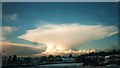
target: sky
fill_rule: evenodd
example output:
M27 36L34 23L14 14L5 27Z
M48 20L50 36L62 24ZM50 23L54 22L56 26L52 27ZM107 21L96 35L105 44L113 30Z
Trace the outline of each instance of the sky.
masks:
M7 55L15 54L22 55L27 55L25 54L32 55L41 54L50 52L57 53L65 51L69 52L70 51L72 52L80 50L87 50L86 51L91 49L91 51L98 50L104 50L118 47L118 3L116 2L98 2L100 3L94 2L52 2L45 2L4 2L2 4L2 11L3 17L2 22L3 20L2 27L2 37L0 37L0 38L3 42L3 52ZM14 49L18 52L13 52L12 48L16 48ZM23 54L21 53L26 52Z

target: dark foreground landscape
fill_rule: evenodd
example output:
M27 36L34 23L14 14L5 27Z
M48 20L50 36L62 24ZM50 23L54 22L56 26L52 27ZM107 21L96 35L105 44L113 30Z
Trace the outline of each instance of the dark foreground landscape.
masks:
M117 50L113 50L106 52L102 51L102 52L91 53L87 54L83 54L78 56L74 56L71 54L67 56L59 56L61 55L55 56L51 55L49 56L33 57L35 58L29 57L18 57L15 55L7 57L3 57L2 62L2 68L120 68L120 51L119 49Z

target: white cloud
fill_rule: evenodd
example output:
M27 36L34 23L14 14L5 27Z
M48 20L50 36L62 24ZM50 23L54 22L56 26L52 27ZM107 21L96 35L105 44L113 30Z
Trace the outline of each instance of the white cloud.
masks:
M11 21L16 21L17 20L17 16L19 16L15 13L13 14L3 15L3 20L8 21L8 22Z
M44 52L40 54L36 54L35 56L42 56L46 55L44 56L55 55L65 55L63 56L71 54L76 56L77 55L89 53L96 52L96 49L91 49L87 50L83 49L85 50L75 50L77 51L73 50L69 49L71 50L63 50L65 51L61 50L53 50L48 52Z
M2 29L2 34L4 35L9 34L13 31L17 29L16 28L8 26L3 26Z
M11 32L18 29L16 27L4 26L2 27L1 25L0 30L3 30L1 31L2 35L0 35L0 41L2 41L6 40L6 37L7 35L13 33Z
M41 45L34 45L22 44L18 44L5 41L5 42L2 43L2 48L3 56L17 55L18 56L34 56L34 54L38 54L44 51L45 51L46 47L47 46Z
M73 49L73 50L77 48L81 45L89 41L91 41L103 38L108 37L117 33L118 33L118 28L115 26L111 26L95 25L88 25L72 24L46 24L48 25L43 25L36 28L36 29L29 30L26 32L27 33L20 36L19 37L19 38L27 40L33 42L42 43L46 45L47 45L47 49L46 52L52 51L55 50L66 50Z

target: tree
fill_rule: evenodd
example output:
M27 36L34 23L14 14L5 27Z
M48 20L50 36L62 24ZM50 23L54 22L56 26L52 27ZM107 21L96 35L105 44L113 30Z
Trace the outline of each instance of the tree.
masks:
M10 56L9 55L8 62L11 62L12 61L12 57Z
M47 57L46 56L42 56L41 59L41 61L46 61L47 59Z
M51 55L48 57L48 61L51 62L55 61L55 59L53 55Z
M47 58L54 58L53 55L51 55Z
M69 56L69 57L73 57L71 53Z
M13 56L12 62L13 62L17 61L17 57L18 56L14 55Z

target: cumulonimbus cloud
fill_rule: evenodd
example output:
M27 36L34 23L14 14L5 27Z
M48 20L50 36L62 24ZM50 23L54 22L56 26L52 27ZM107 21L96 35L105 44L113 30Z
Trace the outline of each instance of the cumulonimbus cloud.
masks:
M27 33L20 36L19 37L19 38L27 40L33 42L42 43L46 45L47 45L46 53L47 52L55 50L66 50L73 49L73 50L78 47L84 43L88 42L89 41L95 40L103 38L108 37L117 33L118 33L118 28L115 26L111 26L95 25L88 25L72 24L45 24L47 25L43 25L38 27L34 29L29 30L26 32Z
M6 41L5 40L2 44L2 50L3 56L10 56L14 55L21 56L34 56L34 54L38 54L44 52L46 48L46 46L42 45L38 45L34 46L36 45L23 44L19 44L13 43Z

